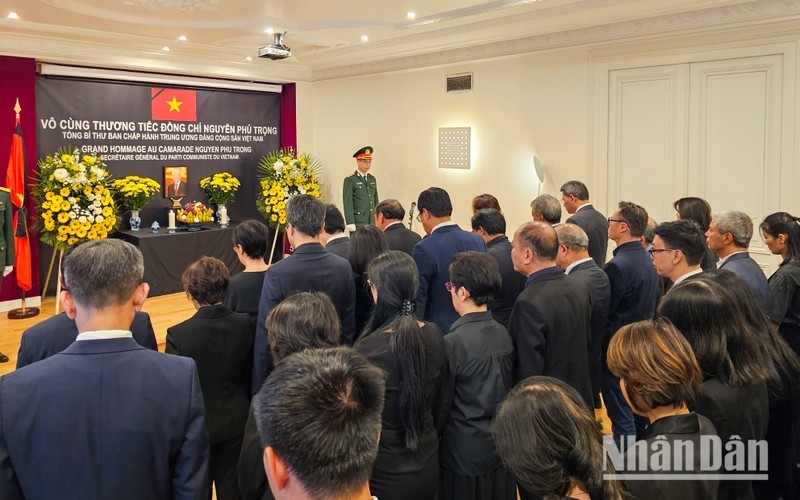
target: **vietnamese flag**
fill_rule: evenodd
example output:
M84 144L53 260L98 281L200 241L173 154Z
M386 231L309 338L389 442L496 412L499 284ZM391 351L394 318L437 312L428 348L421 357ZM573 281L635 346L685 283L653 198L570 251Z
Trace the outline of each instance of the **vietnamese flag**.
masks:
M197 121L196 104L196 91L187 90L156 88L151 88L151 100L152 120L187 121Z
M12 204L19 209L14 216L15 237L14 241L15 249L15 265L17 285L24 291L29 291L32 286L32 275L30 243L28 237L26 221L26 211L23 207L25 186L24 181L24 154L21 127L18 114L17 117L15 130L12 138L11 151L7 170L6 183L11 192Z

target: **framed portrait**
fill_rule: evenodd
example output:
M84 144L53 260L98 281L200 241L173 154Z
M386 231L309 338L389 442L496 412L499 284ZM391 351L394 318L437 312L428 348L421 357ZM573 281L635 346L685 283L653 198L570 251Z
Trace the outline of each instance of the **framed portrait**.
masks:
M188 166L164 166L164 180L163 184L164 188L164 198L170 198L183 197L187 195L188 171Z

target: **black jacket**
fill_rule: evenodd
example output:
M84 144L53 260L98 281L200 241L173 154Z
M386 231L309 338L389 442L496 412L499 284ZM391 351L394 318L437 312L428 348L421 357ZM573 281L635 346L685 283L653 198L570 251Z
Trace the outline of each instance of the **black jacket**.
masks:
M349 259L350 239L346 237L342 237L329 241L325 247L325 250L332 254L337 255L345 259Z
M506 328L515 302L522 291L525 287L526 277L522 274L514 270L513 263L511 259L511 244L506 236L502 235L490 241L486 245L486 251L496 259L499 265L502 281L502 286L493 303L491 309L494 319Z
M590 255L599 267L603 267L606 261L607 248L608 244L608 222L604 215L595 209L592 204L587 204L570 216L565 222L575 224L582 228L587 235L589 240L588 250Z
M206 412L206 418L212 445L242 435L247 417L251 375L250 370L252 355L252 333L250 316L244 313L236 313L222 305L201 307L190 319L167 329L166 353L190 357L196 361Z
M20 343L16 365L17 369L35 362L40 361L64 350L74 342L79 332L75 321L62 312L35 325L24 331ZM134 339L139 345L157 352L158 347L150 317L148 313L137 311L130 327Z
M510 336L504 327L494 320L491 311L466 314L455 321L445 339L447 362L442 380L439 404L435 418L440 437L440 465L461 475L474 476L487 473L502 465L491 436L490 425L497 409L512 385L513 359L513 344Z
M701 436L716 436L717 432L711 421L705 417L696 413L681 415L675 415L663 417L650 424L637 444L626 451L626 466L635 459L638 467L635 471L625 470L626 475L638 472L647 473L652 471L649 467L650 457L653 451L652 444L657 441L676 442L692 443L691 452L684 453L683 470L674 473L703 474L714 474L718 471L702 471L701 464L703 459L701 447ZM626 480L626 487L634 499L649 500L712 500L717 498L720 481L716 479L668 480L669 473L664 472L664 480L650 479ZM680 449L677 445L670 448L673 452ZM644 463L639 463L639 457L645 457ZM640 448L645 448L646 452L640 454ZM670 465L674 467L675 459L674 456ZM617 473L624 472L618 469Z
M538 375L548 376L559 379L575 388L587 404L587 408L593 408L587 348L591 330L591 300L588 289L575 278L565 275L560 269L533 277L520 295L510 317L508 330L514 342L516 363L514 380L517 382L531 376Z
M705 416L713 423L724 446L732 436L738 436L744 444L750 440L761 440L765 438L768 424L768 394L765 381L761 379L744 386L734 387L726 385L714 377L703 382L697 400L690 406L691 410ZM748 481L722 481L720 485L719 496L720 500L731 499L744 500L754 498L752 483Z
M385 228L384 233L389 249L401 251L410 255L415 244L421 240L421 236L415 232L409 229L402 223L393 224Z

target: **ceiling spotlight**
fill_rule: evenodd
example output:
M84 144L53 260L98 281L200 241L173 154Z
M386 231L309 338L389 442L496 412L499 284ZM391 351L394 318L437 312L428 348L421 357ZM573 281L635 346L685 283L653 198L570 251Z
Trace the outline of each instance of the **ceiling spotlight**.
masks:
M364 42L368 41L369 39L367 35L361 35L361 41Z
M274 31L273 27L269 27L265 29L264 33L269 34L273 34L274 32Z
M167 52L171 51L169 50L171 49L167 46L163 46L161 50Z
M187 41L187 37L184 35L180 35L178 38L178 40L183 42Z
M415 19L416 15L415 12L411 11L407 12L407 18L411 20Z
M249 62L250 61L252 61L252 57L251 56L247 56L246 55L245 60Z
M11 11L7 16L7 19L14 20L18 20L20 19L19 15L15 12Z

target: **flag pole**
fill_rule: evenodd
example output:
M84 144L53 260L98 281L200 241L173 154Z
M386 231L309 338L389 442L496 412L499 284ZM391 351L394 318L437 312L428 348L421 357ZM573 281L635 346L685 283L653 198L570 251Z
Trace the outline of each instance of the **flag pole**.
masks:
M22 319L37 316L40 312L39 308L35 307L26 308L26 292L25 288L21 287L21 307L8 311L7 316L10 319ZM18 208L17 215L17 221L23 224L25 231L25 237L27 240L27 213L23 204ZM16 123L19 127L21 116L21 107L17 96L14 108L16 115ZM24 179L24 153L23 151L22 170L22 176ZM21 187L22 192L21 196L24 201L24 181ZM16 237L17 226L15 227L15 241ZM22 221L18 221L20 216L23 218ZM17 245L16 241L11 244ZM15 134L18 132L15 128ZM29 246L25 247L29 250ZM12 209L14 204L12 202Z

